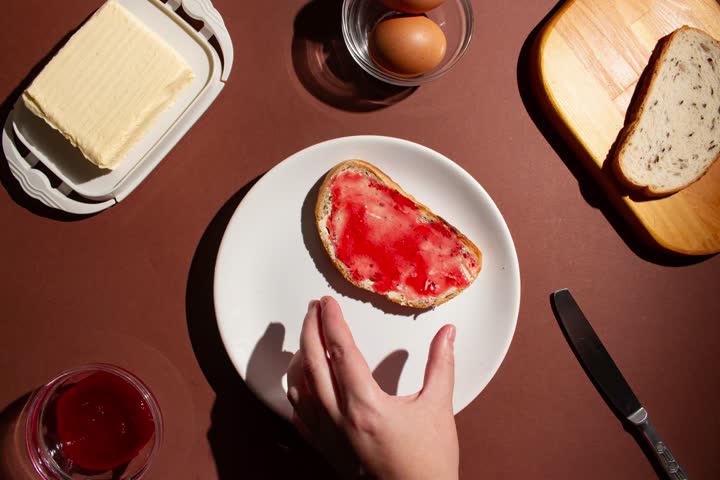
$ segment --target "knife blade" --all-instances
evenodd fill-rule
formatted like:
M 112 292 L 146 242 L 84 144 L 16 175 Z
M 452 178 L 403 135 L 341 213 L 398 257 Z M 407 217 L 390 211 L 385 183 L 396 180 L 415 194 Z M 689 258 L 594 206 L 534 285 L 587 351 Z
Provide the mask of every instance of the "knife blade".
M 660 465 L 671 480 L 688 480 L 687 474 L 674 457 L 670 450 L 657 433 L 649 420 L 649 416 L 632 390 L 570 293 L 566 288 L 553 293 L 552 298 L 561 325 L 574 351 L 590 377 L 619 414 L 641 433 L 641 437 L 646 441 Z

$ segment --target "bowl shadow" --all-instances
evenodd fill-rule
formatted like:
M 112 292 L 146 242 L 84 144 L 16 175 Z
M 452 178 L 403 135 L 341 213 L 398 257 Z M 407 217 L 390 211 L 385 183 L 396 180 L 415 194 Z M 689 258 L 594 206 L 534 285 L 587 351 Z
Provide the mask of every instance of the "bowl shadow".
M 376 79 L 364 71 L 353 59 L 344 42 L 341 23 L 342 13 L 342 0 L 312 0 L 299 11 L 295 18 L 291 52 L 293 67 L 300 82 L 309 93 L 322 102 L 337 109 L 353 112 L 369 112 L 388 107 L 403 100 L 413 93 L 417 87 L 404 87 L 388 84 Z
M 664 266 L 681 267 L 699 263 L 714 255 L 688 256 L 662 249 L 649 238 L 649 234 L 641 232 L 629 224 L 605 193 L 602 187 L 593 175 L 614 177 L 611 171 L 609 162 L 604 162 L 603 169 L 597 168 L 597 172 L 591 172 L 581 161 L 570 145 L 553 126 L 533 88 L 533 78 L 537 75 L 534 67 L 536 60 L 535 45 L 548 21 L 563 7 L 567 0 L 560 0 L 553 8 L 529 34 L 522 45 L 516 67 L 516 81 L 522 101 L 532 121 L 577 181 L 582 198 L 591 206 L 599 210 L 626 245 L 634 254 L 646 261 Z M 616 148 L 617 139 L 610 151 Z
M 23 480 L 29 480 L 37 478 L 37 474 L 26 457 L 24 439 L 23 412 L 33 392 L 28 392 L 13 401 L 0 411 L 0 478 Z

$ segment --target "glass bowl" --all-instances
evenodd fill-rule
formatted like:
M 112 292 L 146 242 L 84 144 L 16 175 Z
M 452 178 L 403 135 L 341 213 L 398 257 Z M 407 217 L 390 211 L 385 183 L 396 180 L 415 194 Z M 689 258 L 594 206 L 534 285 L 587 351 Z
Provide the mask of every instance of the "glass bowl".
M 161 413 L 156 400 L 147 387 L 136 377 L 122 368 L 105 364 L 90 364 L 64 371 L 37 390 L 29 401 L 27 417 L 25 421 L 25 443 L 30 461 L 40 478 L 47 480 L 138 480 L 145 474 L 161 443 L 163 429 Z M 95 443 L 84 442 L 85 447 L 77 446 L 85 440 L 87 422 L 100 426 L 104 440 L 118 442 L 118 432 L 121 439 L 134 435 L 142 438 L 132 450 L 110 467 L 91 467 L 78 465 L 78 456 L 73 460 L 71 451 L 78 452 L 81 447 L 86 449 L 84 461 L 88 461 L 88 451 L 96 455 Z M 72 432 L 72 440 L 63 439 L 63 432 Z M 93 439 L 98 444 L 97 428 Z M 107 449 L 100 449 L 101 454 L 107 454 Z M 60 399 L 69 392 L 64 401 Z M 110 449 L 113 456 L 118 453 Z M 71 410 L 73 415 L 66 416 Z
M 368 46 L 369 34 L 378 22 L 388 17 L 398 15 L 398 13 L 386 7 L 378 0 L 344 0 L 342 11 L 342 28 L 344 40 L 353 59 L 368 73 L 381 81 L 400 86 L 418 86 L 439 78 L 452 68 L 464 54 L 469 45 L 473 30 L 473 11 L 469 0 L 446 0 L 439 6 L 424 14 L 440 26 L 447 40 L 447 48 L 445 56 L 437 67 L 421 75 L 410 77 L 397 76 L 378 67 L 370 57 Z

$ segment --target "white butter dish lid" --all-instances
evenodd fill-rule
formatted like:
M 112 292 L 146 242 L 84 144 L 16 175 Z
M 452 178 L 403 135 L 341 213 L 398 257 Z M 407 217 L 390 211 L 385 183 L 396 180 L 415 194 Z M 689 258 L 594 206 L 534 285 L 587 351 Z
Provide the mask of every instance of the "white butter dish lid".
M 29 111 L 21 100 L 17 101 L 6 121 L 2 134 L 2 145 L 11 170 L 25 191 L 48 206 L 72 213 L 87 214 L 103 210 L 122 200 L 142 182 L 213 102 L 223 88 L 231 70 L 233 59 L 233 49 L 229 34 L 220 15 L 209 0 L 169 0 L 166 4 L 156 0 L 117 0 L 149 28 L 164 38 L 191 67 L 195 76 L 192 82 L 160 116 L 114 170 L 101 169 L 92 164 L 59 133 Z M 204 23 L 198 33 L 177 13 L 180 6 L 192 18 Z M 40 161 L 62 182 L 54 189 L 47 175 L 36 167 Z M 223 60 L 208 39 L 214 36 Z M 15 141 L 21 143 L 29 153 L 24 156 Z

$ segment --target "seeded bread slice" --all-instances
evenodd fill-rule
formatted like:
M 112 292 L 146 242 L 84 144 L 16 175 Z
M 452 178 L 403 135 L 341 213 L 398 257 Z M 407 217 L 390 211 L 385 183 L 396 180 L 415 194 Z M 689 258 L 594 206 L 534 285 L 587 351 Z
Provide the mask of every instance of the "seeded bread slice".
M 471 269 L 465 269 L 463 273 L 468 283 L 464 288 L 454 287 L 440 295 L 424 295 L 418 298 L 411 298 L 402 292 L 403 284 L 397 289 L 381 293 L 391 301 L 406 306 L 416 308 L 430 308 L 446 302 L 459 294 L 476 279 L 481 269 L 482 255 L 477 246 L 463 234 L 445 220 L 417 201 L 382 171 L 368 162 L 360 160 L 347 160 L 334 167 L 326 176 L 319 190 L 315 213 L 317 227 L 321 241 L 332 262 L 342 275 L 355 286 L 375 293 L 379 293 L 374 287 L 374 283 L 371 279 L 355 280 L 352 273 L 353 265 L 347 265 L 337 257 L 336 250 L 337 239 L 331 237 L 328 222 L 333 212 L 332 191 L 332 182 L 336 176 L 348 170 L 362 174 L 395 191 L 412 202 L 418 209 L 420 221 L 424 223 L 439 222 L 447 226 L 449 231 L 462 245 L 458 255 L 466 255 L 474 261 L 475 267 Z
M 720 155 L 720 43 L 701 30 L 685 26 L 676 30 L 664 39 L 652 61 L 650 74 L 642 84 L 629 109 L 628 120 L 619 137 L 619 143 L 612 166 L 618 178 L 628 187 L 642 190 L 646 196 L 660 196 L 677 192 L 701 178 Z

